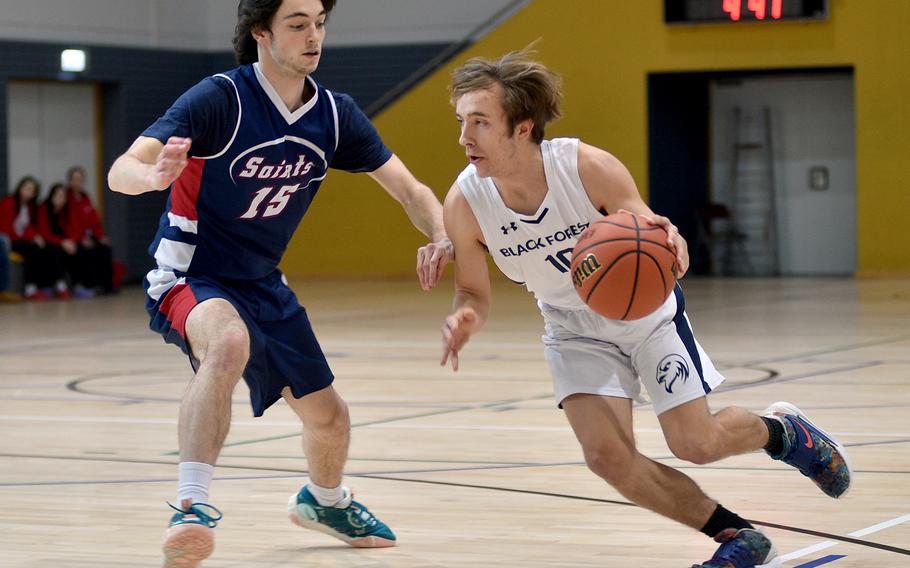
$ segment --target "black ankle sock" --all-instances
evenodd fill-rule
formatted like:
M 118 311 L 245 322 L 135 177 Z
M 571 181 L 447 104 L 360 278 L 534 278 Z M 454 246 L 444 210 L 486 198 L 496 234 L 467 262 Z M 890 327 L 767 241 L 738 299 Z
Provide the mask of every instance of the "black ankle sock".
M 755 528 L 749 522 L 718 504 L 714 512 L 705 525 L 701 530 L 701 532 L 712 538 L 724 530 L 731 528 L 739 529 L 746 528 Z
M 783 441 L 784 429 L 779 420 L 773 418 L 761 417 L 768 429 L 769 435 L 769 440 L 763 449 L 773 456 L 779 455 L 783 449 Z

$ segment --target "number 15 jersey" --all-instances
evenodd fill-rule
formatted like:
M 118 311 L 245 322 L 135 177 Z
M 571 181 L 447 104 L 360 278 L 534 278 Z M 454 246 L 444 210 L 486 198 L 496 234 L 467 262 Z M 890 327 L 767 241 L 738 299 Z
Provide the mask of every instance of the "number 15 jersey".
M 183 274 L 246 280 L 263 278 L 274 271 L 330 167 L 353 172 L 375 171 L 392 156 L 372 125 L 349 96 L 329 92 L 307 77 L 313 96 L 301 107 L 291 113 L 255 63 L 204 79 L 182 96 L 143 134 L 165 143 L 170 136 L 191 137 L 190 162 L 174 183 L 155 239 L 149 250 L 159 266 L 148 275 L 150 297 L 160 296 Z
M 506 206 L 492 178 L 483 178 L 477 175 L 475 166 L 470 165 L 459 175 L 457 182 L 476 218 L 490 254 L 498 268 L 511 280 L 523 284 L 540 301 L 557 308 L 576 310 L 587 308 L 573 288 L 570 271 L 571 253 L 579 236 L 593 222 L 602 218 L 606 214 L 597 210 L 591 202 L 579 177 L 577 163 L 579 140 L 574 138 L 559 138 L 542 141 L 541 149 L 548 191 L 537 211 L 529 216 L 519 214 Z

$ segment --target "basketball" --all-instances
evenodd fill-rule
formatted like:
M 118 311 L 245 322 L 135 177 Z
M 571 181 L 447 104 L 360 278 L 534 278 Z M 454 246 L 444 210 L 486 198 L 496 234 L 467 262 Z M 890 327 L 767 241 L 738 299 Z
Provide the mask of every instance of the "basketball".
M 628 213 L 616 213 L 592 223 L 580 236 L 573 250 L 571 272 L 574 286 L 582 300 L 596 313 L 613 320 L 633 320 L 643 318 L 656 310 L 666 301 L 675 284 L 675 254 L 667 242 L 668 233 L 662 228 L 649 223 L 642 217 Z

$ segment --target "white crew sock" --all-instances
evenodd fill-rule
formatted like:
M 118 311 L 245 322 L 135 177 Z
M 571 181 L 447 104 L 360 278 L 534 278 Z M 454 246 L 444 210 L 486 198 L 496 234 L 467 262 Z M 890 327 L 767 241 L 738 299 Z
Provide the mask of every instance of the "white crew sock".
M 188 500 L 195 502 L 207 502 L 209 497 L 209 488 L 214 470 L 213 466 L 205 463 L 195 462 L 179 462 L 178 493 L 178 503 Z
M 329 488 L 321 487 L 310 480 L 307 486 L 308 490 L 314 497 L 321 506 L 332 506 L 336 504 L 344 498 L 344 493 L 343 486 L 339 484 L 337 487 Z

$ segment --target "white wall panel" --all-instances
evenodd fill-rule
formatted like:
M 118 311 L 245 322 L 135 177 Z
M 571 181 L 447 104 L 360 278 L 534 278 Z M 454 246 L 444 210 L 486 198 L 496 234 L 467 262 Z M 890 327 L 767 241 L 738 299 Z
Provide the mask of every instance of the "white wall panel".
M 231 0 L 0 0 L 0 39 L 195 50 L 230 51 L 238 2 Z M 508 5 L 528 3 L 514 0 L 341 0 L 333 14 L 327 42 L 331 45 L 346 45 L 448 42 L 461 40 Z
M 10 82 L 9 87 L 8 109 L 9 123 L 9 175 L 8 186 L 11 190 L 22 176 L 33 175 L 42 183 L 42 199 L 53 182 L 65 182 L 66 169 L 74 165 L 82 165 L 87 171 L 86 187 L 97 204 L 99 199 L 95 190 L 97 177 L 95 170 L 96 160 L 95 120 L 96 115 L 94 86 L 89 84 L 36 82 Z
M 110 44 L 144 46 L 151 46 L 149 34 L 150 7 L 153 3 L 146 0 L 68 0 L 64 2 L 57 0 L 0 0 L 0 38 L 7 39 L 73 43 Z

